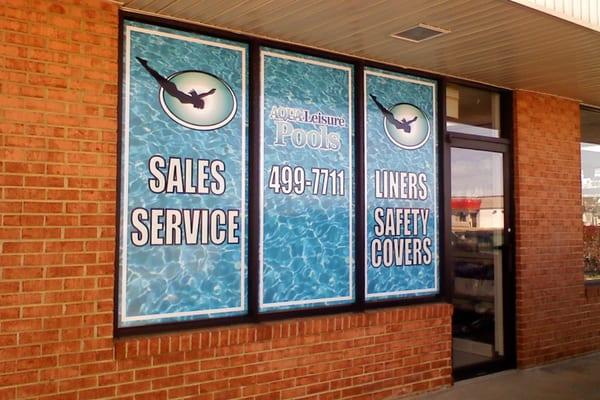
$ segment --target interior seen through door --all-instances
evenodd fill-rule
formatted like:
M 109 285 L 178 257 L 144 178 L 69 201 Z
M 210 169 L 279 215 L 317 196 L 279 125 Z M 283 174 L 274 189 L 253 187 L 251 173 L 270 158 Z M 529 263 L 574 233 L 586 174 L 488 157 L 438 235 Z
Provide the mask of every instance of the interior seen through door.
M 502 293 L 502 276 L 504 231 L 503 155 L 499 153 L 458 148 L 451 148 L 451 193 L 452 225 L 451 242 L 454 273 L 453 288 L 453 302 L 455 309 L 453 319 L 453 362 L 455 368 L 492 360 L 504 356 Z

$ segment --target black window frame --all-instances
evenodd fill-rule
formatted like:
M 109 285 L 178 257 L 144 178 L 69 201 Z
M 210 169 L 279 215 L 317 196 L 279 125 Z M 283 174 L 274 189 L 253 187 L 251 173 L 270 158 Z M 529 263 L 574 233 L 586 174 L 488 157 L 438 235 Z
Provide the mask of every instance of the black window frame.
M 445 167 L 443 176 L 446 209 L 451 211 L 451 163 L 450 156 L 452 147 L 465 149 L 498 152 L 504 154 L 503 171 L 503 179 L 504 193 L 511 194 L 506 202 L 507 206 L 504 211 L 505 241 L 503 252 L 506 259 L 506 270 L 502 280 L 504 294 L 503 301 L 505 343 L 505 357 L 501 360 L 494 360 L 465 366 L 453 369 L 453 378 L 457 381 L 516 367 L 516 283 L 515 276 L 516 254 L 515 237 L 516 239 L 515 215 L 514 176 L 513 172 L 514 152 L 514 131 L 513 108 L 514 95 L 512 91 L 484 84 L 471 82 L 455 78 L 444 78 L 444 89 L 448 83 L 455 85 L 466 86 L 494 92 L 500 94 L 500 137 L 489 137 L 481 135 L 459 133 L 448 131 L 444 124 Z M 448 301 L 452 301 L 454 275 L 453 267 L 454 263 L 450 240 L 450 234 L 443 239 L 446 251 L 445 265 L 447 266 L 443 272 L 445 285 L 445 294 Z M 451 212 L 447 212 L 445 226 L 451 232 Z

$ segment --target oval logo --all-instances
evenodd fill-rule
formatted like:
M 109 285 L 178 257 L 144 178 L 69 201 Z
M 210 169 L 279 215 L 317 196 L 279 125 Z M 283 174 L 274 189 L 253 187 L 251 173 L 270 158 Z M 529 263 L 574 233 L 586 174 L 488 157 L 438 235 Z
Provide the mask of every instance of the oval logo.
M 429 137 L 431 127 L 428 119 L 424 112 L 414 105 L 406 103 L 400 103 L 393 106 L 390 110 L 394 117 L 395 123 L 390 122 L 388 118 L 384 118 L 384 129 L 389 139 L 396 145 L 402 148 L 412 150 L 423 146 Z
M 190 70 L 178 72 L 169 76 L 167 80 L 175 84 L 180 92 L 191 95 L 195 99 L 194 103 L 184 102 L 168 93 L 162 85 L 159 92 L 160 103 L 165 113 L 173 120 L 181 125 L 191 129 L 204 131 L 217 129 L 229 123 L 233 118 L 237 110 L 237 103 L 234 92 L 228 84 L 214 75 L 201 71 Z

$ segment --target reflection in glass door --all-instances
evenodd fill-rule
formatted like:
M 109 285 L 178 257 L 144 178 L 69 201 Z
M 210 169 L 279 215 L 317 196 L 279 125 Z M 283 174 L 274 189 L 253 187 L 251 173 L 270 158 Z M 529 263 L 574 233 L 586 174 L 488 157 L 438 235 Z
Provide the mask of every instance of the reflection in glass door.
M 503 317 L 503 252 L 505 240 L 504 229 L 505 224 L 503 154 L 494 152 L 459 148 L 453 147 L 451 151 L 451 249 L 453 264 L 453 290 L 452 299 L 455 309 L 453 319 L 453 359 L 454 369 L 501 359 L 505 356 L 504 322 Z

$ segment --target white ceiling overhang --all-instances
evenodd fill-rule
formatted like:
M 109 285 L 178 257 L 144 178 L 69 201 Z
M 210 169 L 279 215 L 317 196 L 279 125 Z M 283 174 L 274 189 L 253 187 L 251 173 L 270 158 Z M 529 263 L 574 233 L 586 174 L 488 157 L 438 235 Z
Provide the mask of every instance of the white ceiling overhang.
M 508 0 L 301 0 L 126 0 L 120 2 L 125 10 L 177 19 L 208 26 L 325 50 L 389 64 L 442 74 L 511 89 L 524 89 L 576 99 L 588 104 L 600 105 L 600 32 L 572 22 Z M 392 34 L 420 23 L 451 30 L 449 34 L 419 43 L 414 43 L 391 38 Z
M 600 32 L 600 2 L 597 0 L 510 0 L 538 10 L 551 15 Z

